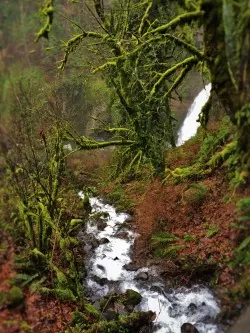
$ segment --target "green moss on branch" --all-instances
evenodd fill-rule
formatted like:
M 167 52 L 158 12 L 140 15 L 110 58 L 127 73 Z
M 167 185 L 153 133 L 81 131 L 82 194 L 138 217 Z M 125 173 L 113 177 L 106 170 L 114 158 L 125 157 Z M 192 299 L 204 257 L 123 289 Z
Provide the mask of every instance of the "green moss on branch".
M 151 31 L 146 33 L 143 37 L 145 37 L 149 34 L 162 33 L 164 33 L 170 29 L 175 29 L 177 26 L 192 22 L 192 21 L 197 20 L 203 16 L 203 12 L 199 10 L 197 10 L 195 11 L 179 15 L 168 23 L 157 28 Z
M 103 148 L 113 146 L 127 146 L 135 143 L 134 141 L 130 140 L 117 140 L 102 142 L 98 142 L 93 140 L 89 140 L 84 137 L 80 137 L 82 138 L 75 143 L 78 145 L 79 150 L 91 150 Z
M 138 32 L 140 36 L 144 28 L 145 24 L 146 21 L 148 17 L 153 4 L 153 1 L 149 1 L 149 0 L 147 2 L 148 4 L 147 9 L 146 9 L 141 21 L 138 31 Z
M 74 52 L 84 38 L 88 38 L 86 37 L 93 38 L 104 39 L 108 37 L 108 35 L 95 32 L 89 32 L 83 31 L 83 32 L 73 37 L 66 42 L 65 49 L 64 58 L 62 59 L 61 64 L 58 68 L 59 69 L 63 70 L 65 67 L 68 60 L 69 55 Z
M 164 99 L 168 97 L 172 92 L 173 91 L 178 88 L 180 84 L 181 84 L 183 80 L 191 69 L 192 69 L 193 66 L 191 65 L 187 65 L 181 72 L 179 76 L 176 79 L 173 84 L 164 96 Z
M 160 78 L 159 79 L 154 85 L 151 91 L 150 96 L 151 98 L 154 95 L 157 89 L 163 81 L 165 79 L 174 73 L 179 68 L 187 65 L 192 66 L 198 63 L 198 58 L 193 56 L 188 58 L 187 58 L 183 61 L 175 65 L 163 73 L 160 74 Z
M 36 40 L 34 41 L 38 42 L 41 37 L 48 39 L 49 33 L 51 30 L 52 25 L 53 21 L 54 10 L 53 5 L 54 0 L 46 0 L 45 3 L 43 11 L 42 9 L 42 13 L 46 18 L 46 20 L 44 25 L 37 34 Z

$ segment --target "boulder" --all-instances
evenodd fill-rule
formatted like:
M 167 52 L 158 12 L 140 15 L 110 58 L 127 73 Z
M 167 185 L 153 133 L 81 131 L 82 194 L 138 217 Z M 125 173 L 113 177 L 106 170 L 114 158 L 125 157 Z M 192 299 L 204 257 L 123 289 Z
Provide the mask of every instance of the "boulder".
M 99 244 L 101 245 L 106 244 L 110 242 L 109 239 L 104 237 L 105 238 L 100 239 Z
M 137 271 L 140 267 L 133 264 L 134 263 L 131 263 L 123 265 L 123 268 L 127 270 L 128 271 Z
M 142 298 L 142 297 L 138 292 L 131 289 L 127 289 L 124 295 L 124 300 L 122 302 L 124 305 L 129 306 L 127 305 L 135 306 L 139 304 L 141 302 Z
M 109 281 L 108 280 L 107 278 L 102 278 L 97 276 L 93 276 L 92 279 L 97 283 L 102 286 L 106 285 Z
M 99 231 L 103 231 L 107 226 L 107 222 L 103 220 L 101 220 L 101 219 L 97 221 L 96 225 Z
M 115 236 L 118 238 L 126 240 L 129 240 L 129 233 L 125 231 L 122 231 L 118 232 Z
M 146 272 L 141 272 L 137 274 L 135 278 L 135 280 L 141 280 L 145 281 L 148 280 L 148 273 Z
M 199 333 L 195 326 L 189 323 L 184 323 L 181 327 L 181 333 Z
M 196 304 L 192 303 L 190 303 L 187 310 L 188 315 L 192 315 L 197 311 L 197 307 Z

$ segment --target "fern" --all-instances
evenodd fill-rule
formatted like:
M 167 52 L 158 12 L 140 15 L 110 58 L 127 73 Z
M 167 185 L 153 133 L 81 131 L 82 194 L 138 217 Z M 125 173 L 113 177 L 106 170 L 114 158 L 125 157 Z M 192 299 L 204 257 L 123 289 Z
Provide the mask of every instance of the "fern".
M 181 245 L 173 244 L 166 247 L 162 247 L 155 249 L 154 253 L 155 255 L 155 256 L 163 258 L 171 258 L 175 256 L 176 256 L 177 252 L 185 246 Z
M 15 275 L 11 282 L 12 284 L 17 285 L 15 284 L 20 284 L 21 287 L 23 287 L 29 284 L 33 281 L 39 277 L 39 274 L 37 273 L 33 275 L 23 274 L 19 273 Z
M 177 237 L 169 233 L 165 232 L 155 232 L 151 238 L 151 241 L 152 245 L 163 244 L 175 241 L 178 239 Z

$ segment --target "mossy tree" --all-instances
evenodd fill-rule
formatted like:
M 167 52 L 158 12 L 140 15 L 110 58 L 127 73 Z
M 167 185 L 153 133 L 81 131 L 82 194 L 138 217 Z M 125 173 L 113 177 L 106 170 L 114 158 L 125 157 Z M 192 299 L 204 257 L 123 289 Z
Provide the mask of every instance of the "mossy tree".
M 175 120 L 169 106 L 169 101 L 171 94 L 170 89 L 174 74 L 182 66 L 178 66 L 168 72 L 177 60 L 183 61 L 188 53 L 181 44 L 177 45 L 170 39 L 157 37 L 155 42 L 141 42 L 142 38 L 151 30 L 169 21 L 173 11 L 177 11 L 177 5 L 171 2 L 171 9 L 164 3 L 147 1 L 143 3 L 136 1 L 124 1 L 114 2 L 111 8 L 104 7 L 101 1 L 94 1 L 93 7 L 100 28 L 95 31 L 85 31 L 82 27 L 78 26 L 81 32 L 70 39 L 66 44 L 65 55 L 59 68 L 64 70 L 69 56 L 84 41 L 91 39 L 98 44 L 95 51 L 99 59 L 98 65 L 94 68 L 94 72 L 104 72 L 108 84 L 113 91 L 113 99 L 112 108 L 118 110 L 119 116 L 115 128 L 106 128 L 107 131 L 113 133 L 115 140 L 106 144 L 109 145 L 113 144 L 124 146 L 120 151 L 121 157 L 118 172 L 126 169 L 133 172 L 138 169 L 142 162 L 149 162 L 157 171 L 164 170 L 164 153 L 167 148 L 175 146 L 174 128 Z M 71 136 L 81 148 L 93 149 L 99 146 L 103 147 L 104 143 L 91 142 L 85 138 L 78 138 Z M 100 44 L 104 44 L 103 53 L 100 54 Z M 195 63 L 192 57 L 189 63 Z M 170 91 L 166 96 L 165 91 Z
M 194 66 L 206 64 L 209 71 L 212 84 L 212 92 L 216 94 L 223 108 L 238 129 L 238 149 L 242 156 L 241 162 L 243 172 L 246 178 L 249 176 L 250 162 L 249 154 L 250 146 L 250 108 L 249 104 L 250 72 L 249 54 L 250 44 L 250 5 L 248 0 L 234 1 L 212 0 L 180 1 L 181 9 L 176 7 L 173 1 L 162 2 L 154 0 L 140 1 L 130 1 L 124 0 L 118 3 L 114 3 L 112 8 L 105 7 L 102 1 L 96 0 L 93 4 L 101 30 L 88 32 L 79 26 L 81 32 L 67 42 L 65 52 L 65 56 L 60 67 L 64 68 L 70 54 L 82 43 L 85 38 L 93 38 L 101 43 L 105 44 L 105 62 L 95 69 L 106 71 L 110 83 L 113 87 L 119 100 L 123 115 L 122 120 L 126 128 L 118 134 L 124 138 L 132 138 L 133 144 L 129 141 L 130 147 L 127 151 L 133 152 L 129 159 L 135 164 L 146 156 L 152 161 L 155 167 L 161 169 L 163 162 L 164 151 L 168 145 L 174 146 L 173 128 L 174 122 L 168 102 L 174 92 L 189 72 Z M 184 34 L 188 26 L 191 30 L 202 26 L 203 30 L 203 48 L 199 49 L 189 34 Z M 211 104 L 210 99 L 201 114 L 200 121 L 205 125 L 208 120 Z M 170 8 L 171 13 L 168 13 L 166 8 Z

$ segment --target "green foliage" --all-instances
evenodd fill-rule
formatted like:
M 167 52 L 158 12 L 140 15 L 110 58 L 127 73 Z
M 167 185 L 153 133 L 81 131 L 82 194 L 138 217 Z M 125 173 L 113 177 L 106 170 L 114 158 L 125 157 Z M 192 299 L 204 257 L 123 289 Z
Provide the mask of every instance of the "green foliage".
M 194 236 L 190 234 L 185 234 L 183 237 L 184 241 L 187 242 L 192 242 L 197 240 L 198 239 Z
M 101 315 L 99 311 L 95 308 L 95 306 L 89 303 L 84 303 L 84 309 L 86 313 L 94 317 L 95 318 L 99 319 Z
M 118 182 L 117 181 L 114 187 L 110 193 L 108 193 L 107 198 L 116 204 L 117 209 L 121 211 L 128 211 L 132 209 L 135 205 L 135 203 L 130 197 L 126 195 L 125 188 L 122 183 Z
M 13 140 L 9 143 L 9 148 L 3 151 L 7 167 L 7 178 L 13 194 L 13 205 L 15 209 L 13 216 L 13 222 L 17 231 L 12 236 L 22 238 L 22 245 L 26 250 L 16 258 L 16 268 L 22 273 L 16 276 L 15 281 L 22 286 L 30 284 L 30 291 L 52 295 L 64 301 L 77 301 L 81 304 L 83 296 L 82 278 L 83 274 L 79 273 L 78 266 L 83 264 L 77 263 L 72 248 L 78 245 L 78 241 L 73 236 L 77 229 L 84 222 L 84 213 L 81 220 L 76 214 L 69 211 L 69 202 L 72 198 L 69 196 L 65 171 L 65 154 L 63 148 L 65 141 L 63 124 L 56 116 L 53 103 L 44 96 L 37 96 L 36 102 L 29 85 L 29 79 L 27 86 L 25 80 L 15 87 L 15 93 L 19 103 L 13 106 L 13 113 L 15 117 L 15 121 L 9 129 L 9 134 Z M 79 210 L 84 211 L 79 199 Z M 78 194 L 74 193 L 74 206 Z M 59 267 L 66 264 L 67 270 Z M 36 83 L 37 78 L 32 78 Z
M 159 244 L 172 242 L 177 240 L 178 238 L 175 236 L 166 232 L 156 232 L 158 233 L 154 233 L 151 238 L 151 243 L 154 245 L 159 245 Z
M 187 185 L 184 190 L 182 197 L 184 202 L 191 204 L 197 204 L 202 202 L 203 201 L 204 201 L 208 194 L 208 190 L 207 186 L 201 183 L 194 183 Z
M 164 182 L 174 181 L 177 184 L 183 181 L 190 180 L 197 180 L 205 178 L 216 168 L 222 166 L 226 168 L 232 184 L 240 184 L 241 175 L 239 172 L 239 161 L 240 157 L 238 149 L 238 141 L 235 139 L 232 140 L 229 133 L 236 130 L 230 125 L 228 117 L 222 119 L 219 131 L 213 134 L 207 133 L 207 134 L 201 143 L 199 152 L 195 162 L 191 166 L 178 167 L 173 170 L 166 168 L 165 171 L 165 177 Z M 205 195 L 205 188 L 200 188 L 200 192 Z M 199 185 L 194 185 L 195 187 L 199 187 Z
M 249 232 L 250 210 L 250 197 L 246 197 L 241 199 L 237 202 L 237 206 L 236 210 L 238 214 L 237 224 L 234 226 L 238 229 L 242 230 L 242 234 L 244 238 L 241 241 L 235 252 L 235 258 L 233 262 L 233 266 L 238 266 L 249 267 L 250 263 L 250 239 Z
M 21 285 L 19 286 L 23 287 L 32 283 L 32 281 L 33 281 L 39 277 L 39 274 L 37 273 L 30 275 L 22 273 L 18 273 L 12 278 L 11 283 L 11 284 L 16 285 Z
M 173 244 L 164 247 L 163 246 L 156 249 L 155 248 L 154 254 L 156 257 L 165 258 L 171 258 L 176 257 L 178 251 L 184 247 L 183 245 Z
M 20 325 L 20 329 L 25 332 L 29 333 L 33 333 L 33 330 L 31 326 L 29 325 L 28 324 L 26 321 L 22 321 Z
M 154 255 L 161 258 L 168 258 L 175 257 L 178 251 L 179 250 L 183 248 L 183 245 L 176 244 L 177 240 L 178 242 L 178 237 L 175 236 L 166 232 L 157 232 L 152 235 L 151 240 L 152 247 L 154 250 Z
M 117 319 L 119 320 L 105 321 L 99 321 L 98 323 L 94 323 L 90 328 L 86 330 L 86 333 L 133 333 L 139 331 L 141 327 L 143 327 L 149 325 L 152 320 L 154 320 L 154 313 L 150 311 L 148 312 L 135 312 L 130 314 L 126 316 L 121 316 Z
M 227 161 L 230 156 L 236 153 L 237 143 L 236 141 L 233 141 L 229 143 L 220 151 L 215 153 L 208 162 L 207 165 L 212 168 L 214 168 L 223 164 L 223 162 Z
M 178 5 L 171 3 L 167 6 L 161 2 L 154 5 L 151 1 L 139 4 L 135 1 L 124 1 L 112 3 L 114 11 L 106 12 L 104 7 L 100 6 L 100 1 L 95 7 L 99 21 L 105 33 L 97 31 L 87 31 L 82 26 L 71 21 L 79 30 L 65 45 L 65 54 L 60 67 L 64 69 L 70 55 L 82 44 L 83 40 L 88 39 L 104 43 L 106 48 L 105 62 L 98 66 L 95 71 L 104 71 L 112 94 L 112 101 L 111 105 L 113 112 L 117 115 L 116 120 L 117 131 L 113 131 L 115 139 L 112 144 L 117 145 L 122 143 L 127 147 L 120 149 L 119 155 L 120 161 L 117 167 L 116 176 L 123 174 L 124 178 L 134 176 L 143 165 L 148 164 L 152 166 L 157 173 L 164 169 L 164 152 L 171 146 L 175 146 L 174 130 L 175 120 L 169 106 L 169 99 L 173 91 L 177 89 L 186 75 L 203 57 L 202 53 L 188 41 L 166 33 L 178 25 L 182 26 L 188 21 L 196 20 L 200 15 L 199 10 L 189 13 L 185 13 L 172 20 L 173 13 L 178 13 Z M 82 142 L 72 137 L 81 149 L 97 148 L 103 146 L 97 143 L 87 146 L 87 138 Z M 94 55 L 99 57 L 98 48 L 93 48 Z M 136 37 L 138 33 L 141 38 L 140 42 Z M 181 75 L 177 72 L 182 68 Z M 99 59 L 103 62 L 103 56 Z M 163 31 L 166 35 L 162 36 Z
M 55 289 L 54 293 L 56 297 L 60 299 L 62 301 L 69 302 L 67 301 L 75 302 L 76 300 L 76 298 L 73 293 L 71 289 L 62 289 L 56 288 L 58 289 Z
M 215 235 L 219 232 L 219 230 L 218 226 L 214 225 L 207 224 L 205 225 L 206 229 L 206 236 L 209 238 L 213 237 Z
M 242 275 L 235 288 L 231 291 L 231 295 L 235 298 L 240 300 L 244 299 L 248 300 L 250 295 L 250 278 L 248 270 L 246 270 Z

